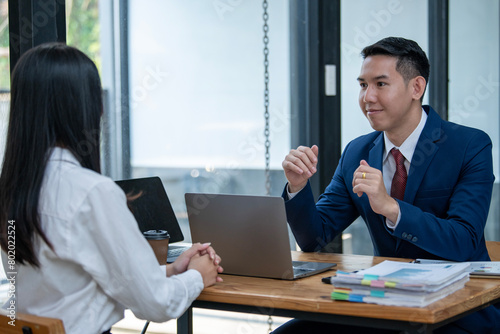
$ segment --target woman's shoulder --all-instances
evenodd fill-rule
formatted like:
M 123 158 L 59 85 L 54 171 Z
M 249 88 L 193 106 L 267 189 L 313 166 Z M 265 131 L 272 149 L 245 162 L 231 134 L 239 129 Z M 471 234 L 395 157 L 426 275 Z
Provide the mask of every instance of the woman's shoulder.
M 110 201 L 116 200 L 125 201 L 125 196 L 123 192 L 112 179 L 89 169 L 83 167 L 78 164 L 71 161 L 61 160 L 49 162 L 46 171 L 43 185 L 42 186 L 40 200 L 40 207 L 41 211 L 53 215 L 62 216 L 71 215 L 91 196 L 97 194 Z

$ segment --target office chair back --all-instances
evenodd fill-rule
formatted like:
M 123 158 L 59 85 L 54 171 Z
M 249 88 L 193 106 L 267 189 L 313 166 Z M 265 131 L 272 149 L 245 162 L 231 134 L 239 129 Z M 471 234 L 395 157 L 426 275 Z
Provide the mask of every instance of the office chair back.
M 16 313 L 14 323 L 10 317 L 3 313 L 0 313 L 0 333 L 5 334 L 65 334 L 65 331 L 62 320 L 53 318 L 41 317 L 32 315 Z
M 491 261 L 500 261 L 500 242 L 498 241 L 486 241 L 486 245 Z

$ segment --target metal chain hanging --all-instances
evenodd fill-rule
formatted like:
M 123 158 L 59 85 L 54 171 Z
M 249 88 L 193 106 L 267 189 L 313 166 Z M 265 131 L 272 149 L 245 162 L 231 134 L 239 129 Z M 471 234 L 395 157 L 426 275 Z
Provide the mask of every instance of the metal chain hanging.
M 269 120 L 270 116 L 269 111 L 269 72 L 268 68 L 269 66 L 269 62 L 268 58 L 269 52 L 268 46 L 269 42 L 268 33 L 269 29 L 268 22 L 268 4 L 267 0 L 263 0 L 263 22 L 264 20 L 263 29 L 264 34 L 263 39 L 264 47 L 263 51 L 264 55 L 264 82 L 265 86 L 264 93 L 264 106 L 265 128 L 264 132 L 265 138 L 265 179 L 266 195 L 270 195 L 271 184 L 270 175 L 270 133 Z
M 265 138 L 265 181 L 266 195 L 269 196 L 271 188 L 270 167 L 270 130 L 269 121 L 270 117 L 269 110 L 269 59 L 268 61 L 269 50 L 268 46 L 269 42 L 268 31 L 269 31 L 268 20 L 269 16 L 267 11 L 268 7 L 268 3 L 267 0 L 263 0 L 263 30 L 264 34 L 263 39 L 264 49 L 263 47 L 264 61 L 264 82 L 265 86 L 264 91 L 264 108 L 265 128 L 264 132 Z M 268 329 L 268 333 L 271 333 L 272 331 L 273 320 L 270 314 L 267 321 L 269 326 Z

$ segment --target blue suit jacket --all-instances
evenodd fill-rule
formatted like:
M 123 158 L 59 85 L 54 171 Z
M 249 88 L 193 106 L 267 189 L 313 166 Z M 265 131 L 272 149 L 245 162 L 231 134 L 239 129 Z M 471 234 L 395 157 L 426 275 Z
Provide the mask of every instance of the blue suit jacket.
M 490 203 L 494 179 L 492 163 L 492 144 L 490 138 L 482 131 L 445 121 L 429 106 L 423 106 L 428 117 L 412 158 L 403 202 L 398 200 L 401 212 L 400 222 L 394 231 L 387 228 L 384 217 L 372 211 L 366 193 L 359 197 L 352 190 L 353 174 L 363 158 L 370 166 L 382 170 L 384 143 L 383 132 L 375 132 L 359 137 L 348 144 L 343 153 L 331 182 L 316 204 L 309 184 L 291 200 L 286 200 L 286 208 L 289 224 L 300 247 L 305 251 L 318 251 L 360 216 L 365 220 L 373 243 L 375 256 L 446 259 L 456 261 L 490 261 L 485 244 L 484 230 Z M 499 328 L 499 313 L 494 306 L 464 318 L 452 325 L 469 328 L 478 333 L 490 333 Z M 286 189 L 282 195 L 287 199 Z
M 319 250 L 361 215 L 366 223 L 373 242 L 375 255 L 412 258 L 433 258 L 457 261 L 489 261 L 483 234 L 489 209 L 494 178 L 491 150 L 492 144 L 487 134 L 479 130 L 444 121 L 428 106 L 424 106 L 428 117 L 412 158 L 403 202 L 398 200 L 401 212 L 400 222 L 394 231 L 387 228 L 384 217 L 372 211 L 366 193 L 359 197 L 352 190 L 353 174 L 363 158 L 370 166 L 382 170 L 382 160 L 384 148 L 383 132 L 373 132 L 354 140 L 345 148 L 331 182 L 315 204 L 309 185 L 291 200 L 286 201 L 287 217 L 291 228 L 300 247 L 305 251 Z

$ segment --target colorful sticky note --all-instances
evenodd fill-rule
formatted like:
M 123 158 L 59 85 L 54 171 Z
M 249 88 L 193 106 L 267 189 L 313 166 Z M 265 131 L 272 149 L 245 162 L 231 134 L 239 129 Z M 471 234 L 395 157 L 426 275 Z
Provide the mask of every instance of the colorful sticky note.
M 331 299 L 338 300 L 349 300 L 349 294 L 334 292 L 332 292 L 331 297 Z
M 365 285 L 370 286 L 371 284 L 371 280 L 364 279 L 361 281 L 361 285 Z
M 349 294 L 349 298 L 348 300 L 352 302 L 363 302 L 363 296 L 361 295 L 355 295 L 351 294 L 350 296 Z
M 370 294 L 375 297 L 384 298 L 385 294 L 384 291 L 376 290 L 372 290 Z
M 385 282 L 385 287 L 389 288 L 393 288 L 396 287 L 396 282 L 392 282 L 389 281 Z
M 371 287 L 375 287 L 384 288 L 385 286 L 385 281 L 379 280 L 372 280 L 370 285 Z

